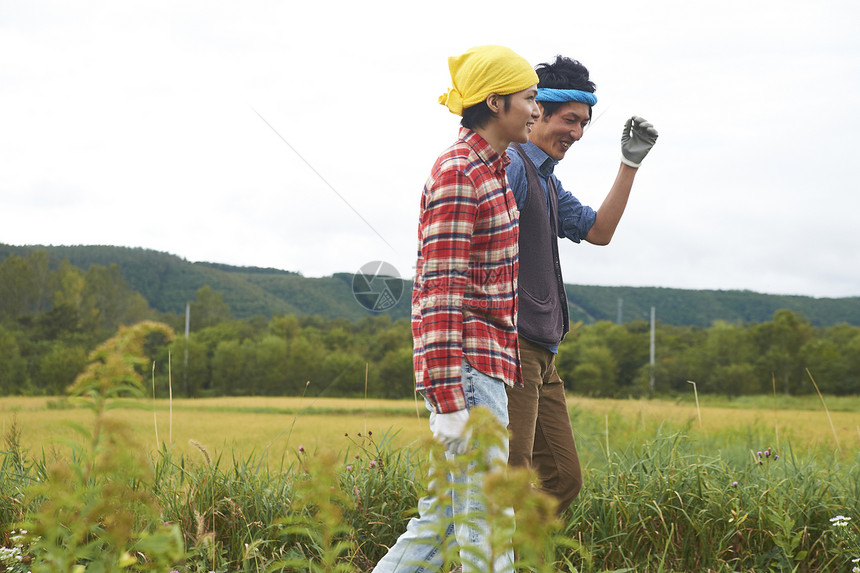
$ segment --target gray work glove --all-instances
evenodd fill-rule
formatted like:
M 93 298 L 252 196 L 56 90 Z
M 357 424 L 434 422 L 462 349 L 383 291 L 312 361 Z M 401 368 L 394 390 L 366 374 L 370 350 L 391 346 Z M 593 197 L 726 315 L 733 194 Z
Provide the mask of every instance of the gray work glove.
M 642 161 L 648 153 L 656 141 L 658 136 L 658 132 L 651 123 L 638 116 L 634 116 L 629 119 L 625 123 L 621 141 L 622 145 L 622 162 L 627 165 L 636 168 L 640 166 Z
M 462 454 L 466 452 L 470 436 L 465 429 L 466 424 L 469 418 L 469 411 L 466 409 L 449 413 L 435 414 L 435 419 L 433 422 L 433 434 L 434 438 L 443 443 L 448 451 L 453 454 Z

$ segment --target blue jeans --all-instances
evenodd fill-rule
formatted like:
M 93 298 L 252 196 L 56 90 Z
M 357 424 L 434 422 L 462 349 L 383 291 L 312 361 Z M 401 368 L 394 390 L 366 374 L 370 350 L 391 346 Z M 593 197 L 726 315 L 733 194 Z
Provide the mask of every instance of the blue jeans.
M 483 520 L 458 518 L 455 523 L 454 516 L 483 515 L 485 511 L 481 494 L 482 473 L 470 472 L 464 475 L 447 475 L 449 482 L 462 483 L 467 487 L 454 489 L 451 493 L 452 504 L 444 508 L 437 507 L 439 501 L 433 496 L 424 496 L 418 503 L 419 517 L 410 519 L 406 530 L 374 569 L 374 573 L 406 572 L 422 573 L 439 571 L 443 564 L 443 548 L 451 544 L 457 544 L 458 548 L 469 547 L 470 551 L 459 551 L 464 573 L 485 573 L 486 567 L 477 562 L 472 554 L 474 550 L 483 555 L 490 555 L 489 532 Z M 490 410 L 504 427 L 508 426 L 507 396 L 504 382 L 481 373 L 464 360 L 462 366 L 462 382 L 468 409 L 481 406 Z M 509 551 L 495 560 L 493 571 L 497 573 L 513 573 L 513 551 Z M 508 463 L 507 439 L 503 448 L 493 448 L 487 452 L 488 461 L 500 460 L 504 464 Z M 442 530 L 440 520 L 448 521 L 444 540 L 436 533 Z M 430 426 L 432 432 L 436 415 L 425 401 L 430 412 Z

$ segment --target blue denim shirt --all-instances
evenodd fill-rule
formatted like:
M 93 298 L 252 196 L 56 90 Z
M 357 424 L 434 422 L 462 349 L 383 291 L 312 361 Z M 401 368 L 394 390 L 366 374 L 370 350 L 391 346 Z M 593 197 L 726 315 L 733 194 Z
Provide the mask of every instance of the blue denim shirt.
M 552 178 L 556 186 L 558 197 L 558 236 L 578 243 L 585 238 L 596 220 L 596 211 L 590 207 L 581 204 L 579 200 L 569 192 L 564 189 L 561 183 L 553 173 L 555 166 L 558 162 L 549 157 L 546 153 L 533 143 L 529 142 L 522 145 L 527 155 L 537 168 L 545 195 L 547 191 L 547 178 Z M 512 148 L 508 148 L 507 153 L 511 161 L 506 170 L 508 183 L 516 200 L 518 208 L 522 210 L 527 192 L 527 179 L 522 157 Z M 549 204 L 547 199 L 547 209 Z

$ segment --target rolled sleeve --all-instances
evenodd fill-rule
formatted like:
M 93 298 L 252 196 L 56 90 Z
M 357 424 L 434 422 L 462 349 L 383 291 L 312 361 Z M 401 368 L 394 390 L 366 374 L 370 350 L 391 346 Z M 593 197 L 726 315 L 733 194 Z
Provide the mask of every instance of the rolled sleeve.
M 579 200 L 568 191 L 564 189 L 561 183 L 555 176 L 551 175 L 556 186 L 558 198 L 558 237 L 565 238 L 579 244 L 587 235 L 594 224 L 596 219 L 596 211 L 590 207 L 582 204 Z

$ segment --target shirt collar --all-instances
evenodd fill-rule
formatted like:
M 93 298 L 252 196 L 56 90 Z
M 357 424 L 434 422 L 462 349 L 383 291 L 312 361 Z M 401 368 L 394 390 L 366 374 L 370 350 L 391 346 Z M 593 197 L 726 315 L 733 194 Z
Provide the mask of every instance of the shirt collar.
M 534 164 L 537 168 L 539 172 L 543 177 L 547 177 L 553 173 L 555 167 L 559 162 L 553 159 L 535 144 L 531 142 L 527 142 L 522 146 L 528 157 Z
M 506 153 L 499 155 L 489 143 L 480 135 L 476 132 L 468 128 L 460 127 L 459 134 L 459 138 L 469 145 L 482 161 L 494 172 L 498 173 L 503 172 L 506 166 L 510 163 L 510 159 Z

